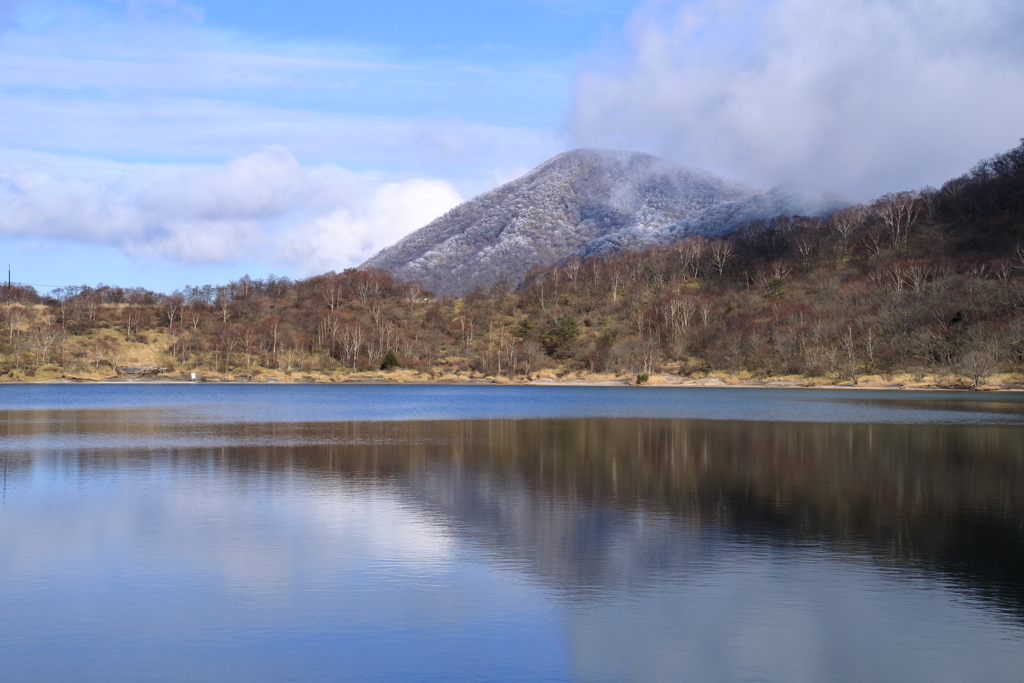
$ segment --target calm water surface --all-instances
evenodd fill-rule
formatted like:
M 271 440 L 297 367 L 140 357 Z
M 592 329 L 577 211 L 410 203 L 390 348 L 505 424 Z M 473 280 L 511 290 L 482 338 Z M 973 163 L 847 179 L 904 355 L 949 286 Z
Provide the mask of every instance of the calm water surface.
M 39 385 L 0 387 L 0 458 L 4 459 L 0 519 L 0 681 L 919 681 L 1021 681 L 1024 668 L 1024 396 L 837 391 L 596 388 L 587 387 Z

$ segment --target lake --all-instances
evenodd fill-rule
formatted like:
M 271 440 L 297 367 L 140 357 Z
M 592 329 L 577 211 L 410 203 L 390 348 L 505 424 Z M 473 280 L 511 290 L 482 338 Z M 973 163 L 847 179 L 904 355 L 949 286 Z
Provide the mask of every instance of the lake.
M 1024 394 L 689 388 L 347 385 L 0 385 L 0 454 L 3 470 L 0 546 L 0 681 L 664 681 L 1021 681 L 1024 668 Z

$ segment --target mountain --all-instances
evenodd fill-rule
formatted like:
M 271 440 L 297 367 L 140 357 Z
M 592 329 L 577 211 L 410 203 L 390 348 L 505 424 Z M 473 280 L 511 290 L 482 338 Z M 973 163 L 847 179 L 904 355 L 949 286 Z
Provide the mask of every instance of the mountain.
M 653 231 L 689 218 L 716 204 L 752 197 L 755 189 L 702 171 L 683 167 L 651 155 L 595 149 L 580 149 L 558 155 L 521 177 L 466 202 L 369 259 L 360 267 L 386 269 L 402 280 L 417 280 L 437 294 L 460 295 L 477 286 L 487 286 L 504 277 L 517 284 L 533 265 L 547 265 L 574 254 L 584 252 L 591 243 L 607 235 L 630 231 Z
M 560 154 L 517 179 L 466 202 L 366 261 L 361 267 L 386 269 L 401 280 L 416 281 L 440 295 L 461 295 L 478 286 L 486 287 L 502 279 L 517 285 L 532 266 L 549 265 L 569 256 L 605 253 L 669 243 L 692 234 L 724 235 L 746 221 L 783 215 L 822 215 L 846 205 L 839 200 L 780 187 L 764 193 L 744 184 L 714 176 L 706 171 L 688 168 L 648 154 L 594 149 L 580 149 Z

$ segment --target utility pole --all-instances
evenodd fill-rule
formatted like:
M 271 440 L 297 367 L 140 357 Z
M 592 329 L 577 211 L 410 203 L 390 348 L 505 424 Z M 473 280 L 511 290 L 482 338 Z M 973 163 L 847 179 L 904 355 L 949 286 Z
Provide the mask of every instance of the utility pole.
M 11 267 L 9 263 L 8 270 L 6 323 L 9 328 L 9 338 L 11 342 L 11 348 L 13 351 L 13 324 L 11 316 L 11 301 L 12 297 L 11 274 Z M 6 468 L 7 460 L 5 455 L 4 467 L 4 505 L 6 500 Z

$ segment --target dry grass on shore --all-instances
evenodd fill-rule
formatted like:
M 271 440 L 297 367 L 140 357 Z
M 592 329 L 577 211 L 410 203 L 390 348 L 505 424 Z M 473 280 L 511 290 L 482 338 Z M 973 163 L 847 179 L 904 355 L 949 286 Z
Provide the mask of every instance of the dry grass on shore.
M 198 381 L 210 383 L 342 383 L 556 385 L 637 385 L 637 376 L 618 373 L 559 372 L 550 368 L 525 376 L 506 377 L 436 369 L 432 372 L 403 368 L 381 371 L 288 372 L 253 367 L 248 373 L 242 372 L 225 373 L 197 370 Z M 653 387 L 711 387 L 830 388 L 948 390 L 970 390 L 973 386 L 968 379 L 951 374 L 915 376 L 907 373 L 887 376 L 869 375 L 859 377 L 856 382 L 832 380 L 828 378 L 793 375 L 758 378 L 745 373 L 694 373 L 690 376 L 673 373 L 661 373 L 652 375 L 641 385 Z M 54 365 L 39 367 L 32 377 L 15 372 L 0 377 L 0 383 L 61 383 L 65 382 L 104 383 L 189 382 L 191 370 L 141 374 L 131 374 L 122 369 L 116 374 L 106 371 L 96 371 L 90 366 L 79 372 L 67 372 Z M 989 376 L 978 389 L 986 391 L 1024 390 L 1024 374 L 1003 373 Z M 141 354 L 130 359 L 144 368 L 150 359 Z

